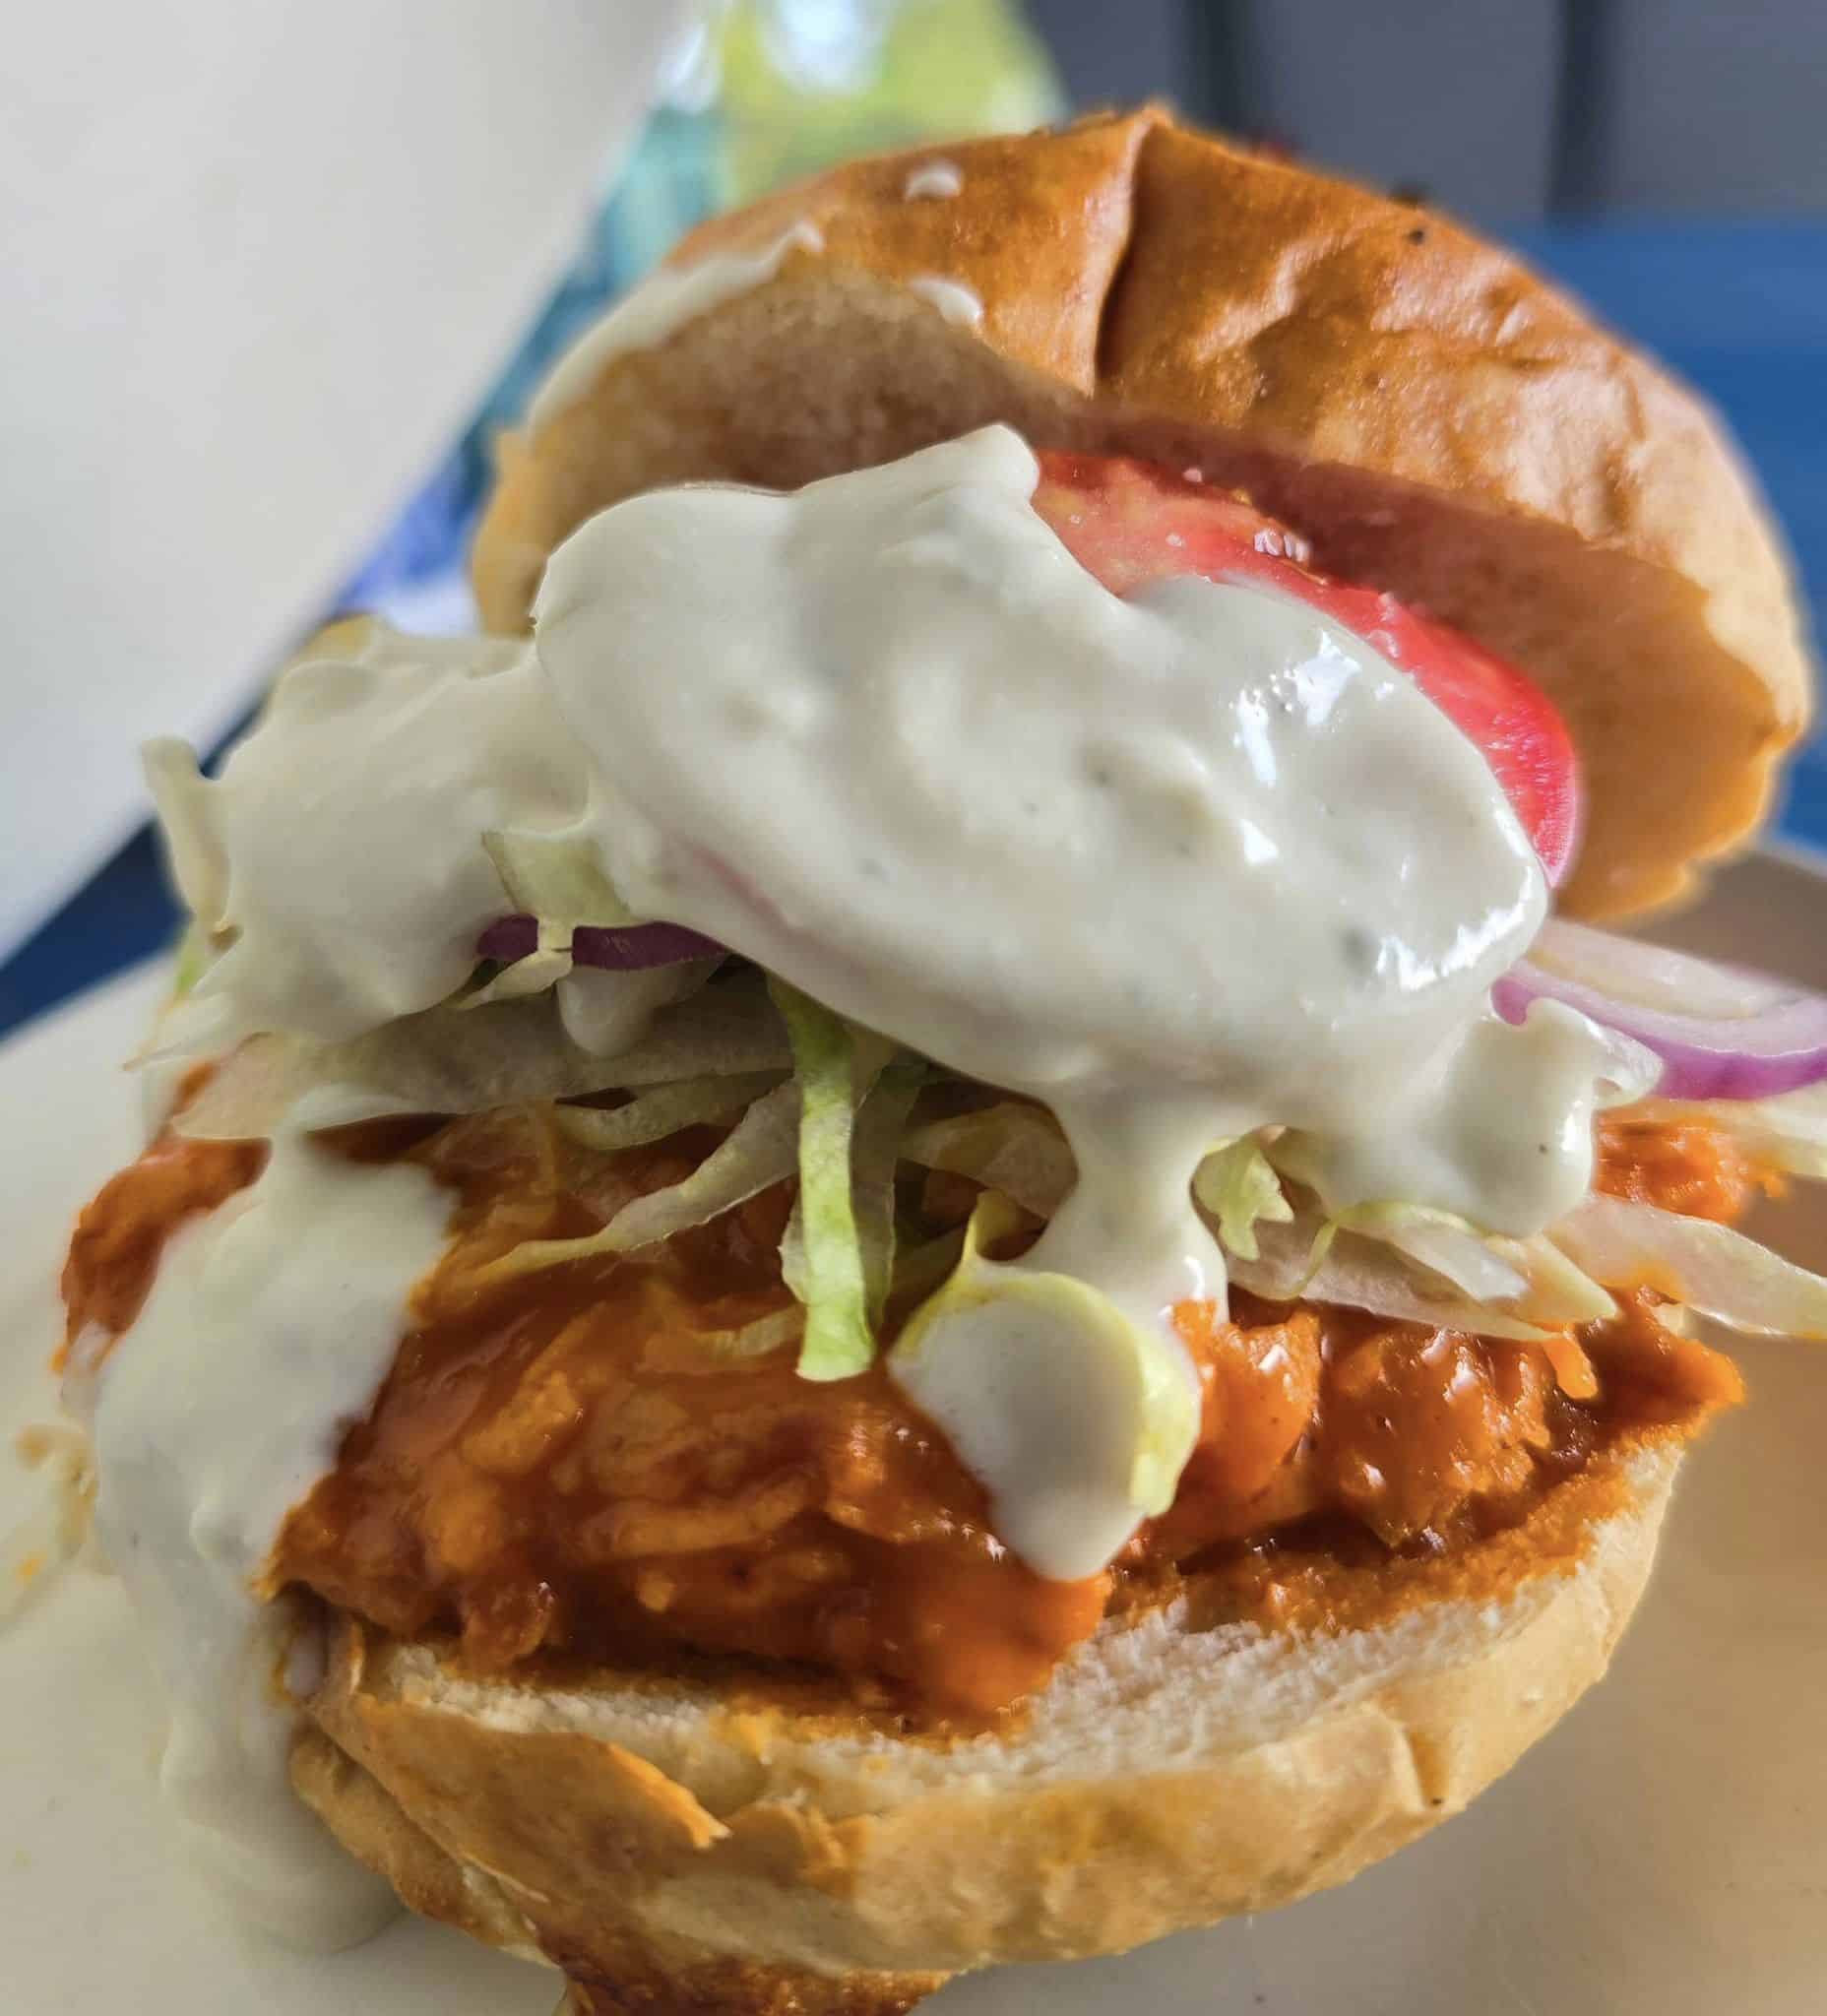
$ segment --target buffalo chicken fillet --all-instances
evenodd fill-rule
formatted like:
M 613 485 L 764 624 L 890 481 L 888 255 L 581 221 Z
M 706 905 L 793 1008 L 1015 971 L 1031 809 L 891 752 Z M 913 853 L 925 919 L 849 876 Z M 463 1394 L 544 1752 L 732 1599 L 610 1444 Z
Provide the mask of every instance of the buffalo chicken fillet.
M 493 638 L 426 641 L 353 621 L 309 646 L 213 780 L 174 742 L 147 752 L 173 871 L 193 916 L 177 990 L 151 1040 L 153 1139 L 83 1213 L 66 1265 L 65 1394 L 94 1440 L 98 1537 L 151 1631 L 173 1711 L 162 1778 L 178 1830 L 208 1873 L 270 1930 L 332 1944 L 362 1936 L 395 1900 L 561 1970 L 574 2011 L 899 2011 L 968 1968 L 1106 1952 L 1336 1884 L 1468 1802 L 1598 1678 L 1641 1590 L 1683 1448 L 1742 1388 L 1689 1312 L 1743 1330 L 1827 1336 L 1827 1289 L 1736 1228 L 1754 1198 L 1827 1169 L 1827 1003 L 1580 922 L 1668 894 L 1753 821 L 1807 690 L 1782 557 L 1729 450 L 1692 400 L 1504 258 L 1436 220 L 1141 115 L 850 166 L 705 229 L 559 364 L 505 458 L 475 562 Z

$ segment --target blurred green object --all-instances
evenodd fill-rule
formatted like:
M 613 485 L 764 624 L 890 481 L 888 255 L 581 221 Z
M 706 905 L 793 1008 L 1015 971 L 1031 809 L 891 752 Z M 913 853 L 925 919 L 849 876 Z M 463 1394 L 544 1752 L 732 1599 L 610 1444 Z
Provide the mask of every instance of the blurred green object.
M 1011 0 L 727 0 L 705 33 L 701 55 L 720 125 L 725 201 L 737 204 L 849 156 L 928 140 L 1031 128 L 1060 117 L 1066 101 L 1044 48 Z

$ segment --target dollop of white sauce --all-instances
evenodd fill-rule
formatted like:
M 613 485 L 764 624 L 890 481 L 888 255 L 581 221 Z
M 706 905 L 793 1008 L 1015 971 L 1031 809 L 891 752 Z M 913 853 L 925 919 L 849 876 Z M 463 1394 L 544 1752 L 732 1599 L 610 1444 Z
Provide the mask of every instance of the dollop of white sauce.
M 823 235 L 814 223 L 802 219 L 767 247 L 753 254 L 716 254 L 683 267 L 661 267 L 587 330 L 562 354 L 535 396 L 527 415 L 528 431 L 534 439 L 588 393 L 610 361 L 626 351 L 655 347 L 680 329 L 721 304 L 775 278 L 789 252 L 797 247 L 816 255 L 824 250 Z
M 1471 1022 L 1406 1083 L 1372 1122 L 1323 1135 L 1296 1129 L 1283 1136 L 1275 1155 L 1282 1171 L 1309 1185 L 1334 1214 L 1380 1201 L 1416 1199 L 1470 1220 L 1487 1230 L 1525 1238 L 1561 1219 L 1584 1199 L 1591 1185 L 1593 1123 L 1596 1108 L 1615 1101 L 1609 1082 L 1614 1045 L 1588 1018 L 1559 1002 L 1534 1003 L 1520 1046 L 1509 1025 L 1485 1015 Z M 1527 1057 L 1527 1071 L 1518 1079 L 1519 1051 Z
M 154 744 L 147 764 L 162 813 L 186 900 L 207 924 L 233 936 L 173 1020 L 179 1030 L 226 1043 L 257 1031 L 285 1031 L 337 1042 L 446 999 L 475 969 L 478 933 L 509 908 L 501 879 L 478 837 L 500 827 L 558 828 L 577 818 L 587 799 L 588 774 L 552 707 L 545 676 L 529 646 L 494 640 L 413 638 L 371 626 L 356 642 L 345 636 L 293 663 L 277 682 L 258 727 L 232 751 L 218 782 L 201 780 L 183 744 Z
M 581 527 L 547 568 L 532 652 L 433 664 L 411 644 L 386 669 L 339 667 L 288 683 L 218 785 L 174 793 L 216 836 L 222 913 L 239 936 L 208 977 L 230 1020 L 338 1037 L 436 1000 L 465 977 L 478 929 L 502 905 L 479 836 L 492 827 L 561 828 L 586 842 L 635 914 L 695 926 L 849 1016 L 973 1077 L 1047 1101 L 1071 1137 L 1080 1182 L 1022 1266 L 1082 1281 L 1177 1351 L 1166 1315 L 1177 1299 L 1225 1295 L 1224 1260 L 1189 1196 L 1192 1171 L 1211 1145 L 1273 1123 L 1330 1205 L 1400 1199 L 1524 1236 L 1547 1225 L 1590 1186 L 1592 1098 L 1608 1065 L 1606 1040 L 1582 1018 L 1539 1009 L 1518 1029 L 1489 1013 L 1489 984 L 1524 953 L 1546 913 L 1546 883 L 1528 840 L 1479 750 L 1372 645 L 1261 586 L 1172 578 L 1119 599 L 1084 571 L 1031 506 L 1039 466 L 1008 428 L 991 429 L 788 495 L 706 485 L 635 496 Z M 566 1019 L 617 1032 L 625 1005 L 579 984 Z M 1026 1405 L 1007 1381 L 973 1402 L 980 1412 Z M 1028 1486 L 1015 1473 L 984 1481 L 1011 1508 Z
M 607 1059 L 622 1053 L 642 1038 L 656 1014 L 702 984 L 713 962 L 688 961 L 674 966 L 620 972 L 578 967 L 556 983 L 555 990 L 561 1024 L 567 1036 L 581 1048 Z
M 1489 1015 L 1488 986 L 1526 948 L 1545 914 L 1546 885 L 1534 850 L 1480 754 L 1389 661 L 1301 602 L 1254 588 L 1178 577 L 1118 599 L 1080 568 L 1030 505 L 1038 465 L 1012 431 L 996 428 L 788 496 L 703 487 L 634 497 L 582 528 L 552 559 L 536 608 L 537 650 L 594 775 L 592 829 L 615 886 L 639 909 L 704 929 L 849 1015 L 971 1075 L 1048 1100 L 1071 1135 L 1081 1180 L 1026 1263 L 1092 1283 L 1134 1318 L 1160 1325 L 1176 1298 L 1224 1293 L 1223 1258 L 1189 1201 L 1192 1170 L 1210 1143 L 1278 1122 L 1327 1142 L 1336 1188 L 1376 1155 L 1382 1195 L 1440 1205 L 1518 1229 L 1591 1175 L 1566 1031 L 1535 1021 L 1516 1030 Z
M 416 1166 L 358 1166 L 292 1133 L 279 1139 L 260 1180 L 171 1238 L 142 1312 L 105 1358 L 94 1400 L 98 1536 L 151 1636 L 172 1714 L 160 1782 L 205 1875 L 259 1925 L 295 1944 L 334 1948 L 369 1935 L 395 1909 L 389 1887 L 358 1866 L 291 1792 L 286 1765 L 296 1718 L 281 1688 L 292 1619 L 284 1605 L 261 1601 L 255 1587 L 288 1513 L 334 1466 L 343 1432 L 366 1413 L 407 1328 L 410 1291 L 441 1255 L 452 1199 Z M 299 1112 L 301 1126 L 337 1117 L 321 1105 Z
M 1166 1512 L 1198 1433 L 1202 1405 L 1199 1384 L 1182 1348 L 1156 1324 L 1132 1325 L 1111 1301 L 1068 1277 L 976 1259 L 910 1325 L 890 1355 L 890 1372 L 917 1406 L 944 1428 L 961 1462 L 990 1488 L 993 1530 L 1003 1543 L 1041 1576 L 1073 1581 L 1099 1572 L 1130 1539 L 1140 1518 Z
M 982 301 L 975 291 L 963 284 L 941 276 L 921 275 L 910 279 L 907 284 L 909 289 L 935 307 L 947 322 L 957 326 L 975 329 L 980 326 L 984 313 Z
M 924 162 L 910 172 L 904 185 L 904 199 L 909 200 L 955 198 L 963 191 L 964 179 L 962 171 L 953 160 L 934 158 Z
M 984 1080 L 1096 1113 L 1096 1133 L 1227 1137 L 1272 1122 L 1356 1136 L 1390 1115 L 1446 1045 L 1486 1015 L 1488 984 L 1522 953 L 1546 910 L 1541 865 L 1481 756 L 1397 668 L 1305 605 L 1255 588 L 1174 578 L 1121 600 L 1078 565 L 1029 504 L 1037 464 L 1016 435 L 996 428 L 788 496 L 704 486 L 635 497 L 584 526 L 554 556 L 537 606 L 537 652 L 594 778 L 590 827 L 614 884 L 639 910 L 702 927 L 851 1016 Z M 1493 1022 L 1492 1050 L 1513 1078 L 1538 1041 Z

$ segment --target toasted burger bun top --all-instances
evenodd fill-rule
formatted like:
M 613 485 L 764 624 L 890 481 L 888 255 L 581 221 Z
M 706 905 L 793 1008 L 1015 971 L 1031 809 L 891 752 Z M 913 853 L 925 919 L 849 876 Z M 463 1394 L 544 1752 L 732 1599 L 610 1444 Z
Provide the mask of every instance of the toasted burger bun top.
M 1030 136 L 982 140 L 850 163 L 693 231 L 669 264 L 763 251 L 803 220 L 824 244 L 789 246 L 772 276 L 603 365 L 591 387 L 529 437 L 509 436 L 473 556 L 478 602 L 490 628 L 522 627 L 547 554 L 584 518 L 637 489 L 714 477 L 788 488 L 1005 418 L 1038 445 L 1140 454 L 1236 487 L 1309 536 L 1319 569 L 1387 588 L 1508 656 L 1550 691 L 1580 743 L 1589 788 L 1588 832 L 1562 906 L 1589 915 L 1633 911 L 1677 895 L 1694 865 L 1746 834 L 1767 803 L 1775 760 L 1806 724 L 1810 676 L 1785 552 L 1745 470 L 1705 405 L 1512 259 L 1435 216 L 1189 131 L 1153 109 Z M 982 304 L 979 322 L 948 319 L 921 281 L 965 286 Z M 958 169 L 956 195 L 908 195 L 912 171 L 940 158 Z

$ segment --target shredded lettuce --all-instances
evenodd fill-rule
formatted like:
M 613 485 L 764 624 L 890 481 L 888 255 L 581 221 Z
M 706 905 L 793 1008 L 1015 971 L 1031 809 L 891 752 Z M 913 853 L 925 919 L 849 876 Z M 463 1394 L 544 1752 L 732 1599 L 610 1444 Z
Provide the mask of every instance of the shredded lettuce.
M 551 995 L 498 1002 L 465 1013 L 446 1005 L 389 1024 L 347 1043 L 325 1044 L 284 1036 L 256 1036 L 236 1048 L 179 1119 L 179 1131 L 201 1138 L 268 1138 L 301 1097 L 325 1084 L 371 1096 L 375 1114 L 402 1110 L 453 1114 L 670 1083 L 706 1076 L 741 1076 L 788 1070 L 792 1057 L 785 1029 L 758 976 L 741 975 L 655 1012 L 645 1036 L 614 1056 L 601 1056 L 569 1039 Z
M 764 1356 L 794 1343 L 802 1336 L 805 1318 L 797 1304 L 768 1313 L 736 1328 L 694 1333 L 693 1342 L 715 1358 L 733 1361 Z
M 1610 1320 L 1617 1315 L 1617 1305 L 1609 1293 L 1542 1233 L 1521 1241 L 1494 1235 L 1487 1242 L 1490 1249 L 1522 1275 L 1526 1287 L 1518 1299 L 1520 1312 L 1535 1322 L 1557 1328 Z
M 537 939 L 534 952 L 499 967 L 484 982 L 468 987 L 449 1003 L 455 1010 L 468 1011 L 501 1001 L 517 999 L 543 992 L 568 976 L 573 971 L 570 922 L 554 922 L 540 916 L 537 922 Z
M 1616 1316 L 1614 1299 L 1545 1234 L 1519 1240 L 1480 1233 L 1462 1222 L 1400 1205 L 1367 1208 L 1334 1220 L 1306 1208 L 1289 1224 L 1264 1228 L 1258 1257 L 1233 1259 L 1230 1276 L 1240 1286 L 1275 1300 L 1314 1299 L 1365 1308 L 1369 1313 L 1514 1340 L 1547 1343 L 1565 1328 Z M 1486 1258 L 1498 1273 L 1485 1274 Z
M 222 1059 L 238 1045 L 259 1034 L 227 995 L 211 989 L 214 962 L 200 973 L 187 992 L 172 995 L 158 1014 L 149 1035 L 128 1060 L 128 1069 L 138 1070 L 179 1066 L 195 1061 Z
M 641 921 L 625 904 L 603 872 L 596 847 L 578 833 L 496 830 L 485 831 L 480 837 L 514 910 L 562 926 L 567 944 L 571 928 L 580 924 L 615 926 Z
M 923 1060 L 903 1056 L 888 1062 L 860 1106 L 852 1149 L 852 1190 L 871 1321 L 880 1324 L 896 1267 L 896 1177 L 901 1159 L 901 1145 L 914 1102 L 929 1074 Z
M 800 1193 L 782 1252 L 786 1281 L 802 1306 L 706 1348 L 742 1353 L 775 1349 L 791 1336 L 800 1339 L 799 1371 L 810 1379 L 839 1379 L 865 1369 L 875 1355 L 872 1322 L 885 1302 L 893 1265 L 894 1182 L 900 1136 L 926 1070 L 918 1060 L 892 1061 L 892 1046 L 775 980 L 770 991 L 792 1052 L 793 1078 L 782 1084 L 776 1071 L 708 1073 L 651 1087 L 617 1109 L 558 1107 L 553 1116 L 563 1133 L 586 1148 L 611 1154 L 744 1107 L 733 1129 L 705 1162 L 681 1181 L 628 1202 L 596 1232 L 576 1239 L 525 1241 L 488 1266 L 485 1279 L 514 1278 L 551 1266 L 632 1252 L 703 1224 L 797 1171 Z
M 1387 1243 L 1476 1301 L 1514 1303 L 1526 1292 L 1528 1278 L 1495 1251 L 1476 1227 L 1462 1217 L 1428 1207 L 1397 1203 L 1362 1205 L 1338 1215 L 1340 1226 Z
M 702 1164 L 681 1181 L 627 1202 L 598 1232 L 573 1239 L 524 1241 L 481 1270 L 483 1280 L 513 1278 L 554 1265 L 632 1252 L 673 1236 L 722 1215 L 794 1172 L 800 1134 L 800 1086 L 787 1082 L 750 1104 L 733 1130 Z
M 1231 1257 L 1230 1276 L 1240 1286 L 1278 1301 L 1311 1297 L 1367 1307 L 1374 1313 L 1536 1342 L 1551 1327 L 1616 1313 L 1610 1298 L 1546 1242 L 1490 1238 L 1451 1215 L 1405 1204 L 1368 1205 L 1335 1220 L 1310 1209 L 1296 1213 L 1258 1139 L 1244 1136 L 1212 1152 L 1194 1175 L 1194 1194 Z M 1025 1102 L 1008 1102 L 912 1129 L 902 1155 L 920 1166 L 951 1170 L 993 1186 L 1040 1218 L 1050 1217 L 1077 1178 L 1071 1151 L 1050 1112 Z
M 1670 1213 L 1644 1203 L 1594 1193 L 1547 1234 L 1587 1274 L 1612 1288 L 1648 1287 L 1738 1331 L 1827 1340 L 1827 1281 L 1783 1259 L 1728 1226 Z
M 1387 1244 L 1342 1227 L 1312 1211 L 1300 1211 L 1290 1225 L 1257 1222 L 1258 1259 L 1232 1258 L 1229 1276 L 1239 1286 L 1270 1300 L 1292 1301 L 1305 1297 L 1362 1308 L 1376 1315 L 1520 1341 L 1541 1342 L 1547 1333 L 1542 1325 L 1463 1294 Z
M 553 1107 L 554 1121 L 563 1134 L 585 1148 L 607 1154 L 662 1140 L 690 1125 L 717 1121 L 747 1106 L 782 1084 L 778 1071 L 746 1074 L 710 1074 L 650 1088 L 620 1107 L 610 1109 L 566 1105 Z
M 1259 1219 L 1281 1224 L 1292 1221 L 1293 1213 L 1276 1173 L 1255 1138 L 1246 1136 L 1215 1148 L 1200 1165 L 1194 1178 L 1194 1195 L 1201 1206 L 1216 1222 L 1221 1242 L 1231 1252 L 1249 1261 L 1260 1257 L 1254 1228 Z
M 888 1063 L 863 1095 L 857 1110 L 850 1152 L 851 1198 L 858 1243 L 861 1250 L 868 1311 L 872 1325 L 880 1322 L 896 1271 L 895 1180 L 907 1119 L 928 1072 L 919 1059 L 905 1057 Z M 800 1299 L 807 1281 L 802 1192 L 795 1202 L 782 1244 L 784 1276 Z
M 777 978 L 770 987 L 792 1043 L 798 1099 L 798 1234 L 795 1249 L 783 1252 L 788 1284 L 807 1311 L 798 1368 L 801 1377 L 822 1382 L 850 1378 L 865 1370 L 874 1357 L 867 1280 L 852 1192 L 852 1144 L 858 1105 L 882 1065 L 879 1046 L 872 1066 L 865 1059 L 865 1044 L 844 1020 Z
M 172 999 L 180 1002 L 189 995 L 212 962 L 215 955 L 210 933 L 193 919 L 179 937 L 174 950 L 172 973 Z
M 658 1013 L 643 1038 L 610 1059 L 610 1084 L 631 1090 L 707 1073 L 728 1074 L 790 1070 L 792 1051 L 784 1023 L 773 1004 L 763 976 L 753 972 L 740 974 L 698 992 Z
M 535 951 L 506 965 L 484 984 L 462 995 L 456 1005 L 469 1008 L 539 992 L 569 978 L 574 971 L 572 940 L 579 926 L 621 926 L 641 921 L 622 900 L 602 870 L 595 845 L 578 833 L 497 829 L 484 832 L 480 838 L 515 911 L 536 918 L 537 935 Z
M 1074 1185 L 1078 1171 L 1069 1146 L 1052 1113 L 1033 1104 L 1010 1101 L 973 1111 L 928 1122 L 910 1131 L 901 1145 L 902 1158 L 922 1166 L 967 1176 L 1002 1193 L 1040 1218 L 1050 1217 Z
M 719 963 L 713 959 L 644 969 L 612 970 L 578 965 L 556 982 L 555 990 L 560 1024 L 569 1039 L 589 1053 L 621 1060 L 653 1031 L 656 1016 L 703 988 Z
M 964 1250 L 967 1227 L 959 1226 L 946 1232 L 910 1246 L 899 1247 L 895 1255 L 889 1294 L 896 1299 L 923 1299 L 939 1288 L 956 1268 Z M 986 1193 L 982 1203 L 998 1193 Z

